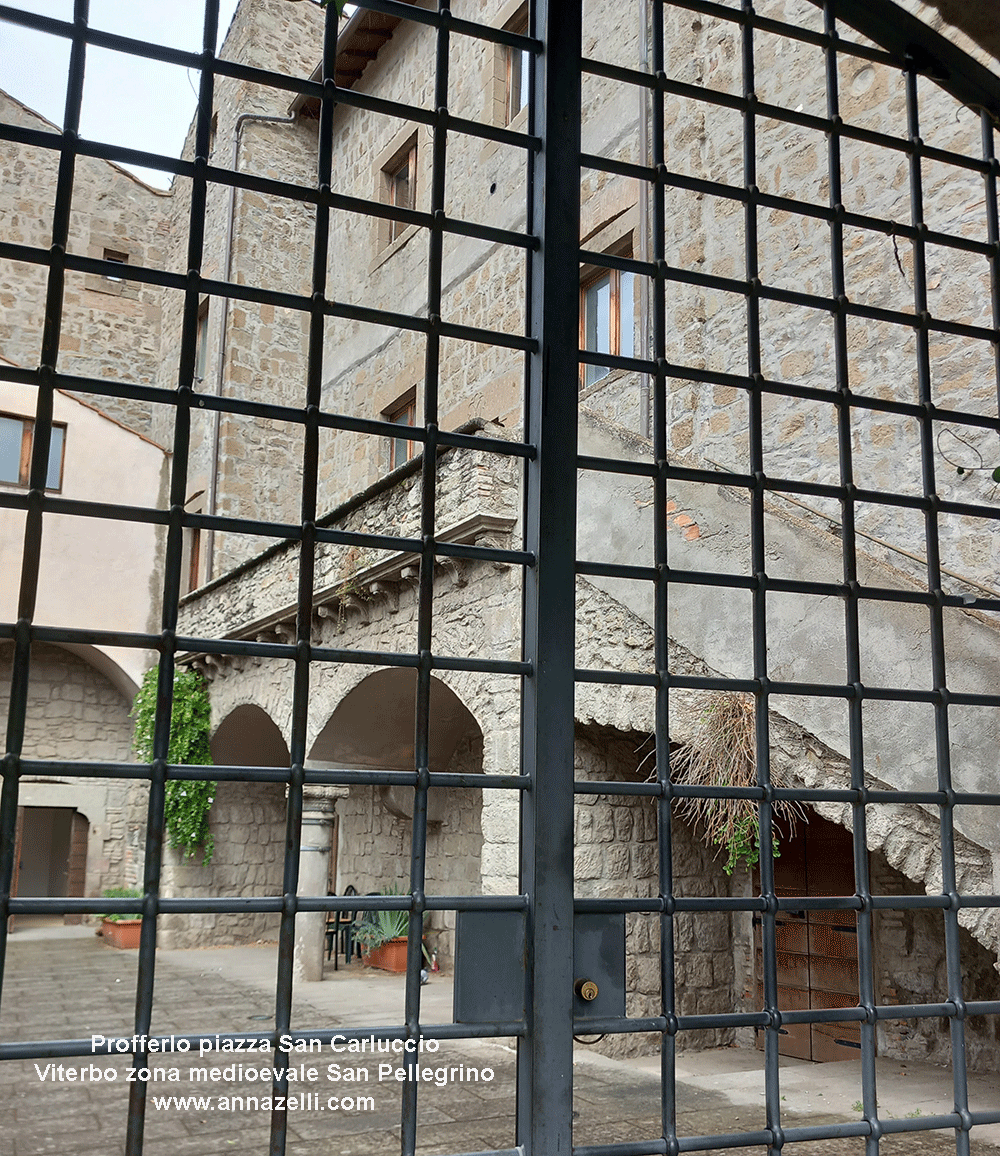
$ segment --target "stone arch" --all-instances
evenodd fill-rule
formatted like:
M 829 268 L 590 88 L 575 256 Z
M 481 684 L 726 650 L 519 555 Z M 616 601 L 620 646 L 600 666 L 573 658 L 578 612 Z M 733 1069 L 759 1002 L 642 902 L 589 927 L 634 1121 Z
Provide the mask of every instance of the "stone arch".
M 215 729 L 211 739 L 211 753 L 215 765 L 238 765 L 284 767 L 289 766 L 289 750 L 281 730 L 266 711 L 255 703 L 246 703 L 233 708 Z
M 408 667 L 378 670 L 359 679 L 335 707 L 310 748 L 309 761 L 315 765 L 398 770 L 413 769 L 416 672 Z M 340 889 L 351 883 L 361 893 L 408 885 L 413 792 L 409 788 L 352 786 L 347 797 L 338 801 L 339 822 L 337 875 Z M 473 894 L 481 891 L 482 793 L 481 788 L 435 788 L 429 792 L 426 885 L 429 894 Z M 477 721 L 453 689 L 434 676 L 431 683 L 430 716 L 430 770 L 483 772 L 483 733 Z M 452 956 L 454 912 L 434 912 L 428 924 L 428 941 L 446 964 Z
M 286 817 L 285 784 L 280 782 L 245 782 L 220 780 L 208 820 L 214 843 L 213 859 L 206 869 L 197 859 L 184 861 L 181 851 L 165 851 L 163 870 L 163 894 L 194 896 L 268 896 L 281 895 Z M 255 703 L 241 703 L 230 710 L 215 729 L 211 739 L 211 752 L 215 766 L 260 766 L 288 768 L 290 752 L 280 729 L 265 709 Z M 280 917 L 276 914 L 247 912 L 236 914 L 162 916 L 164 942 L 171 947 L 191 947 L 275 938 Z
M 132 676 L 106 651 L 96 646 L 74 643 L 58 643 L 57 648 L 78 656 L 102 675 L 119 691 L 124 699 L 131 705 L 139 688 Z
M 311 760 L 342 766 L 373 767 L 384 769 L 409 769 L 413 768 L 416 671 L 410 668 L 390 668 L 377 671 L 361 679 L 341 700 L 312 744 L 309 756 Z M 432 771 L 446 770 L 459 742 L 468 734 L 481 731 L 474 717 L 452 688 L 437 677 L 432 677 L 430 697 L 430 738 L 429 763 Z
M 128 762 L 132 757 L 133 722 L 128 715 L 136 685 L 116 661 L 97 647 L 82 645 L 59 645 L 35 642 L 32 648 L 24 748 L 25 758 L 93 762 Z M 99 896 L 109 886 L 133 885 L 142 878 L 148 787 L 146 781 L 57 774 L 52 770 L 43 776 L 23 775 L 18 799 L 21 807 L 68 809 L 75 812 L 73 845 L 81 860 L 82 892 L 87 896 Z M 0 716 L 6 717 L 14 646 L 3 640 L 0 644 Z

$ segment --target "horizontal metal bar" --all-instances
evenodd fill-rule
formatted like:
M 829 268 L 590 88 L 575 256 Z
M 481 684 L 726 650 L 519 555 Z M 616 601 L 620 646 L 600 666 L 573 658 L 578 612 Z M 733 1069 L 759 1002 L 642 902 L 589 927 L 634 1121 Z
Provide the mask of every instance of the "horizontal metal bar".
M 596 171 L 704 195 L 744 205 L 752 205 L 829 223 L 835 223 L 917 242 L 921 236 L 913 224 L 851 211 L 841 204 L 833 207 L 793 197 L 753 190 L 704 177 L 694 177 L 659 166 L 653 168 L 634 162 L 593 154 L 584 154 L 581 159 L 584 166 Z M 924 236 L 928 242 L 957 250 L 974 252 L 987 257 L 991 255 L 988 242 L 977 241 L 958 235 L 928 230 Z M 757 282 L 750 283 L 735 281 L 733 291 L 763 297 L 788 292 Z M 875 142 L 870 139 L 879 135 L 866 130 L 849 131 L 842 129 L 839 135 L 853 136 L 868 143 L 892 142 L 898 148 L 909 142 L 886 137 L 884 142 Z M 772 118 L 801 123 L 810 118 L 804 113 Z M 947 155 L 936 159 L 958 166 L 962 157 Z M 690 274 L 664 263 L 663 269 L 674 269 L 675 277 L 687 279 Z M 960 167 L 983 170 L 983 161 L 970 161 Z M 849 299 L 833 303 L 835 308 L 852 309 Z M 805 299 L 819 302 L 827 299 L 805 295 Z M 734 107 L 740 98 L 731 97 Z M 930 150 L 923 149 L 920 156 L 925 156 Z M 704 94 L 706 90 L 699 88 L 694 91 Z
M 437 318 L 429 318 L 327 299 L 323 305 L 324 315 L 425 334 L 435 333 L 443 337 L 532 353 L 535 348 L 534 339 L 515 334 L 458 324 Z M 249 285 L 198 278 L 197 291 L 238 301 L 269 305 L 305 313 L 314 311 L 315 307 L 312 297 L 260 288 Z M 114 265 L 118 279 L 186 291 L 190 286 L 190 278 L 181 275 L 137 266 Z M 46 265 L 51 263 L 51 251 L 0 242 L 0 258 Z M 105 264 L 97 259 L 68 254 L 59 254 L 60 265 L 69 271 L 90 272 L 99 271 Z M 373 216 L 385 216 L 375 202 L 361 202 L 369 206 L 366 214 Z M 420 215 L 408 210 L 396 210 L 391 216 L 402 219 Z M 422 222 L 428 228 L 437 227 L 433 218 Z M 459 231 L 461 235 L 476 235 L 464 228 Z
M 269 896 L 157 897 L 157 913 L 228 913 L 297 911 L 318 912 L 351 911 L 410 911 L 416 908 L 411 895 L 383 896 L 375 894 L 348 896 L 295 896 L 291 901 L 282 895 Z M 144 914 L 145 899 L 115 899 L 95 897 L 11 897 L 9 910 L 13 914 Z M 522 911 L 527 909 L 527 897 L 516 895 L 448 896 L 424 896 L 420 910 L 465 911 Z
M 864 900 L 855 894 L 836 897 L 775 897 L 775 911 L 860 911 L 866 906 L 881 910 L 909 910 L 963 908 L 987 909 L 1000 905 L 1000 895 L 963 895 L 954 900 L 946 895 L 870 895 Z M 657 914 L 725 912 L 760 912 L 767 909 L 768 903 L 763 897 L 717 896 L 706 895 L 638 898 L 578 898 L 574 900 L 574 908 L 577 912 L 610 914 L 623 913 Z
M 91 778 L 150 779 L 152 774 L 149 764 L 20 759 L 17 766 L 22 775 L 58 775 L 62 777 Z M 290 769 L 274 767 L 208 765 L 167 765 L 166 773 L 167 780 L 202 781 L 261 782 L 288 783 Z M 304 771 L 304 783 L 322 785 L 396 785 L 416 787 L 417 771 L 359 770 L 335 769 L 323 770 L 308 768 Z M 522 790 L 530 788 L 530 780 L 527 776 L 477 773 L 429 772 L 429 786 L 446 789 L 484 788 Z
M 723 785 L 697 785 L 684 783 L 662 784 L 651 782 L 585 780 L 574 782 L 574 793 L 586 795 L 641 796 L 658 797 L 664 794 L 674 798 L 723 798 L 761 800 L 769 797 L 775 801 L 842 802 L 872 806 L 903 803 L 936 806 L 1000 806 L 1000 793 L 920 791 L 883 790 L 875 788 L 856 789 L 771 787 L 766 790 L 759 786 L 738 787 Z
M 601 576 L 628 580 L 654 582 L 658 576 L 656 568 L 647 566 L 626 565 L 579 560 L 576 563 L 576 574 L 586 576 Z

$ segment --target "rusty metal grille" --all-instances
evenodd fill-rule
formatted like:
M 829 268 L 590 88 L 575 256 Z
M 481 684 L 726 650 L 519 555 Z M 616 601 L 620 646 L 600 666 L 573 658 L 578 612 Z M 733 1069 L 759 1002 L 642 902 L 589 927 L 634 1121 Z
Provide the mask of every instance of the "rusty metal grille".
M 1000 694 L 958 688 L 946 652 L 950 616 L 972 611 L 995 622 L 1000 596 L 953 581 L 941 553 L 943 519 L 964 518 L 988 539 L 1000 516 L 992 496 L 961 500 L 942 484 L 941 430 L 981 438 L 980 460 L 999 446 L 1000 264 L 995 136 L 1000 117 L 1000 82 L 991 72 L 885 0 L 804 5 L 800 21 L 759 15 L 748 1 L 654 0 L 647 13 L 648 68 L 622 65 L 612 28 L 589 59 L 580 5 L 532 4 L 527 34 L 394 0 L 366 0 L 358 8 L 431 31 L 435 94 L 424 108 L 353 89 L 337 76 L 338 15 L 327 8 L 320 73 L 300 78 L 218 57 L 218 0 L 206 0 L 203 51 L 187 53 L 90 28 L 87 0 L 77 0 L 72 23 L 0 5 L 0 20 L 67 39 L 71 49 L 64 126 L 56 133 L 5 123 L 0 138 L 59 158 L 50 247 L 30 247 L 0 236 L 0 259 L 43 267 L 47 278 L 45 324 L 37 368 L 0 367 L 0 378 L 37 389 L 29 487 L 0 491 L 0 506 L 26 517 L 17 616 L 0 627 L 14 652 L 0 810 L 0 998 L 10 915 L 143 913 L 133 1030 L 148 1036 L 153 1008 L 158 915 L 263 912 L 280 913 L 274 1030 L 240 1038 L 330 1038 L 333 1030 L 292 1028 L 295 919 L 306 912 L 409 910 L 404 1023 L 336 1031 L 341 1035 L 401 1040 L 506 1037 L 517 1039 L 516 1148 L 494 1154 L 615 1156 L 738 1149 L 780 1151 L 809 1141 L 857 1138 L 870 1156 L 890 1134 L 948 1128 L 963 1156 L 978 1125 L 1000 1123 L 1000 1110 L 969 1105 L 966 1020 L 1000 1015 L 1000 999 L 966 999 L 960 938 L 962 912 L 1000 908 L 1000 895 L 964 887 L 956 854 L 956 812 L 997 814 L 1000 786 L 960 790 L 951 759 L 956 710 L 1000 710 Z M 646 1138 L 573 1148 L 573 914 L 604 912 L 655 919 L 659 950 L 659 1014 L 576 1024 L 577 1031 L 651 1036 L 660 1042 L 662 1130 Z M 12 898 L 19 781 L 25 775 L 144 780 L 149 786 L 142 900 Z M 150 764 L 73 762 L 23 757 L 33 647 L 45 643 L 153 649 L 160 654 L 155 758 Z M 163 895 L 164 784 L 184 778 L 287 785 L 287 822 L 282 893 L 252 898 Z M 160 631 L 141 633 L 50 626 L 36 615 L 45 529 L 56 516 L 157 525 L 164 533 Z M 196 654 L 293 664 L 289 767 L 174 767 L 167 762 L 175 661 Z M 174 425 L 169 498 L 163 508 L 74 500 L 45 490 L 56 389 L 169 407 Z M 409 895 L 378 898 L 298 894 L 304 787 L 319 784 L 413 789 Z M 421 920 L 425 911 L 525 911 L 528 930 L 526 1019 L 480 1025 L 426 1024 L 421 1017 Z M 69 375 L 59 368 L 67 274 L 91 274 L 172 291 L 184 301 L 176 388 Z M 186 529 L 297 544 L 296 636 L 285 643 L 179 633 Z M 68 243 L 79 157 L 143 165 L 177 175 L 191 189 L 184 273 L 75 254 Z M 284 423 L 302 433 L 299 516 L 289 521 L 187 512 L 191 421 L 198 410 Z M 307 769 L 310 687 L 342 663 L 416 671 L 414 767 L 406 771 Z M 199 77 L 193 159 L 178 160 L 84 139 L 78 134 L 87 52 L 98 47 L 189 68 Z M 329 545 L 408 553 L 419 568 L 416 643 L 408 652 L 325 647 L 312 641 L 317 553 Z M 210 392 L 198 380 L 199 311 L 204 297 L 294 311 L 305 320 L 308 347 L 299 406 Z M 519 893 L 471 896 L 427 893 L 425 880 L 428 792 L 486 787 L 520 796 Z M 305 294 L 205 272 L 207 206 L 216 187 L 298 202 L 312 212 L 312 279 Z M 339 530 L 318 499 L 323 431 L 416 442 L 420 483 L 419 534 L 408 536 Z M 211 163 L 213 92 L 220 76 L 310 100 L 318 110 L 318 155 L 312 183 L 257 176 Z M 687 1031 L 752 1028 L 763 1036 L 765 1127 L 710 1135 L 677 1132 L 675 1049 Z M 340 411 L 324 403 L 324 336 L 334 318 L 422 337 L 421 422 L 411 427 Z M 430 770 L 432 672 L 507 677 L 521 688 L 520 764 L 475 777 Z M 654 799 L 658 822 L 656 895 L 584 899 L 573 891 L 574 800 L 588 795 Z M 758 803 L 760 891 L 742 896 L 680 895 L 675 885 L 671 827 L 677 807 L 694 798 L 749 799 Z M 435 565 L 445 558 L 510 566 L 522 573 L 521 658 L 442 653 L 435 647 Z M 331 238 L 343 213 L 417 228 L 427 245 L 426 308 L 412 314 L 348 302 L 328 269 Z M 759 921 L 761 1006 L 680 1014 L 675 979 L 677 920 L 740 912 Z M 379 203 L 339 189 L 333 118 L 341 105 L 430 130 L 430 194 L 424 206 Z M 673 773 L 670 699 L 688 690 L 752 696 L 757 786 L 690 786 Z M 784 1124 L 779 1046 L 790 1025 L 856 1024 L 861 1118 L 800 1127 Z M 522 471 L 524 540 L 517 549 L 442 540 L 437 499 L 443 451 L 474 451 L 514 460 Z M 879 1116 L 875 1032 L 882 1021 L 946 1019 L 950 1035 L 954 1112 L 908 1120 Z M 589 687 L 628 688 L 654 704 L 655 775 L 632 782 L 574 779 L 575 699 Z M 856 921 L 859 995 L 841 1007 L 788 1009 L 779 998 L 777 944 L 786 911 Z M 773 803 L 838 804 L 850 809 L 855 874 L 847 894 L 789 896 L 776 887 Z M 473 346 L 508 349 L 523 357 L 523 438 L 507 439 L 440 428 L 442 363 Z M 873 920 L 879 911 L 940 911 L 946 949 L 946 988 L 933 1003 L 879 1004 L 873 976 Z M 515 333 L 445 319 L 445 243 L 458 236 L 509 249 L 524 284 L 524 325 Z M 843 704 L 849 783 L 776 787 L 771 777 L 773 714 L 788 701 Z M 450 111 L 452 47 L 465 38 L 530 54 L 528 121 L 521 129 L 492 125 Z M 650 668 L 577 665 L 575 588 L 579 579 L 627 586 L 652 606 Z M 520 151 L 524 162 L 523 229 L 448 214 L 448 149 L 459 136 Z M 869 819 L 887 805 L 925 809 L 937 822 L 941 886 L 924 894 L 875 894 L 868 869 Z M 639 376 L 649 446 L 630 458 L 579 452 L 581 366 Z M 676 565 L 671 504 L 679 487 L 694 495 L 726 489 L 745 497 L 747 557 L 730 565 Z M 884 702 L 930 711 L 932 783 L 922 790 L 875 786 L 866 746 L 867 711 Z M 812 679 L 774 667 L 775 603 L 784 597 L 839 604 L 844 677 Z M 580 348 L 580 282 L 598 269 L 636 277 L 643 312 L 633 355 Z M 732 390 L 745 411 L 745 448 L 727 464 L 676 461 L 677 397 Z M 581 492 L 592 477 L 648 487 L 651 538 L 604 554 L 578 535 Z M 906 606 L 923 615 L 931 662 L 915 686 L 871 683 L 865 614 L 879 606 Z M 590 249 L 580 238 L 581 182 L 595 175 L 638 182 L 646 250 Z M 775 572 L 768 529 L 774 501 L 803 504 L 837 531 L 842 573 Z M 875 509 L 922 522 L 919 583 L 878 583 L 860 563 L 859 512 Z M 833 480 L 768 467 L 775 401 L 824 413 L 834 448 Z M 919 489 L 899 492 L 870 482 L 855 466 L 858 416 L 913 423 Z M 671 647 L 673 605 L 699 591 L 701 614 L 744 640 L 745 670 L 682 670 Z M 761 139 L 776 126 L 795 126 L 819 140 L 825 201 L 779 191 L 764 168 Z M 742 238 L 741 264 L 713 271 L 671 247 L 671 221 L 690 203 L 712 203 Z M 830 325 L 832 355 L 822 381 L 794 381 L 774 371 L 771 306 L 800 310 L 799 327 Z M 642 109 L 648 156 L 588 152 L 584 94 L 594 84 Z M 845 147 L 858 143 L 905 161 L 908 212 L 888 215 L 853 203 Z M 734 34 L 739 85 L 729 89 L 679 75 L 673 37 L 693 20 Z M 884 239 L 909 286 L 909 301 L 893 306 L 852 296 L 846 236 L 850 230 Z M 734 117 L 738 159 L 726 172 L 685 170 L 674 134 L 679 108 Z M 767 37 L 812 51 L 821 104 L 795 108 L 767 99 L 756 55 Z M 841 115 L 843 62 L 868 64 L 898 77 L 902 106 L 894 126 L 874 130 Z M 925 218 L 928 165 L 974 175 L 985 198 L 980 229 L 952 233 Z M 829 288 L 789 287 L 776 278 L 774 216 L 820 235 Z M 912 374 L 916 390 L 865 388 L 852 367 L 853 324 L 876 324 Z M 731 301 L 734 322 L 700 360 L 685 357 L 678 312 L 687 289 Z M 963 342 L 990 362 L 992 399 L 972 402 L 935 380 L 935 341 Z M 943 91 L 953 107 L 970 106 L 982 122 L 980 150 L 960 153 L 921 137 L 925 100 Z M 971 282 L 959 317 L 935 299 L 928 272 L 930 250 L 982 262 L 989 290 Z M 0 1060 L 90 1055 L 82 1038 L 0 1044 Z M 126 1156 L 143 1153 L 147 1087 L 134 1083 L 127 1100 Z M 418 1083 L 401 1091 L 401 1151 L 408 1156 L 426 1139 L 418 1125 Z M 271 1118 L 270 1156 L 294 1153 L 284 1110 Z

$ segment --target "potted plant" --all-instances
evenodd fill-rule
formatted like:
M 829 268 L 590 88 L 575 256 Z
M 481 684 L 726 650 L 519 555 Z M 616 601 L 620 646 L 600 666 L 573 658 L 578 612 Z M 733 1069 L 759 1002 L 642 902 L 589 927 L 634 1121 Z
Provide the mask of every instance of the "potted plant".
M 361 913 L 354 935 L 361 946 L 364 965 L 398 973 L 405 972 L 407 959 L 407 941 L 409 929 L 410 913 L 406 910 L 380 910 Z M 380 893 L 387 896 L 404 894 L 394 888 L 387 888 Z M 426 946 L 422 945 L 423 955 L 430 965 Z
M 139 948 L 142 917 L 129 914 L 115 913 L 103 915 L 100 933 L 107 944 L 120 949 L 135 949 Z M 102 894 L 103 898 L 143 898 L 142 890 L 125 887 L 112 887 L 104 890 Z

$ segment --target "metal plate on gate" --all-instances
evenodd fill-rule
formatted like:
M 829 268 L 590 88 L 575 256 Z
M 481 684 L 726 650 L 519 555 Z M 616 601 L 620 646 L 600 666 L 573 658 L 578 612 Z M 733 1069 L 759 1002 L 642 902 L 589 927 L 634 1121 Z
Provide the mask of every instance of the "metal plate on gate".
M 591 981 L 597 985 L 598 993 L 591 1001 L 574 992 L 573 1013 L 575 1021 L 600 1018 L 625 1017 L 625 914 L 584 913 L 576 915 L 574 929 L 574 976 L 576 982 Z
M 517 911 L 459 911 L 456 917 L 453 1019 L 457 1023 L 484 1023 L 525 1019 L 526 1013 L 525 980 L 526 975 L 525 914 Z
M 525 918 L 522 912 L 468 912 L 457 912 L 454 993 L 454 1020 L 458 1023 L 489 1023 L 523 1019 L 526 1013 L 526 969 Z M 623 913 L 607 914 L 577 914 L 574 935 L 574 978 L 578 983 L 589 982 L 597 985 L 597 995 L 588 1001 L 574 991 L 573 1012 L 575 1021 L 625 1016 L 625 917 Z

